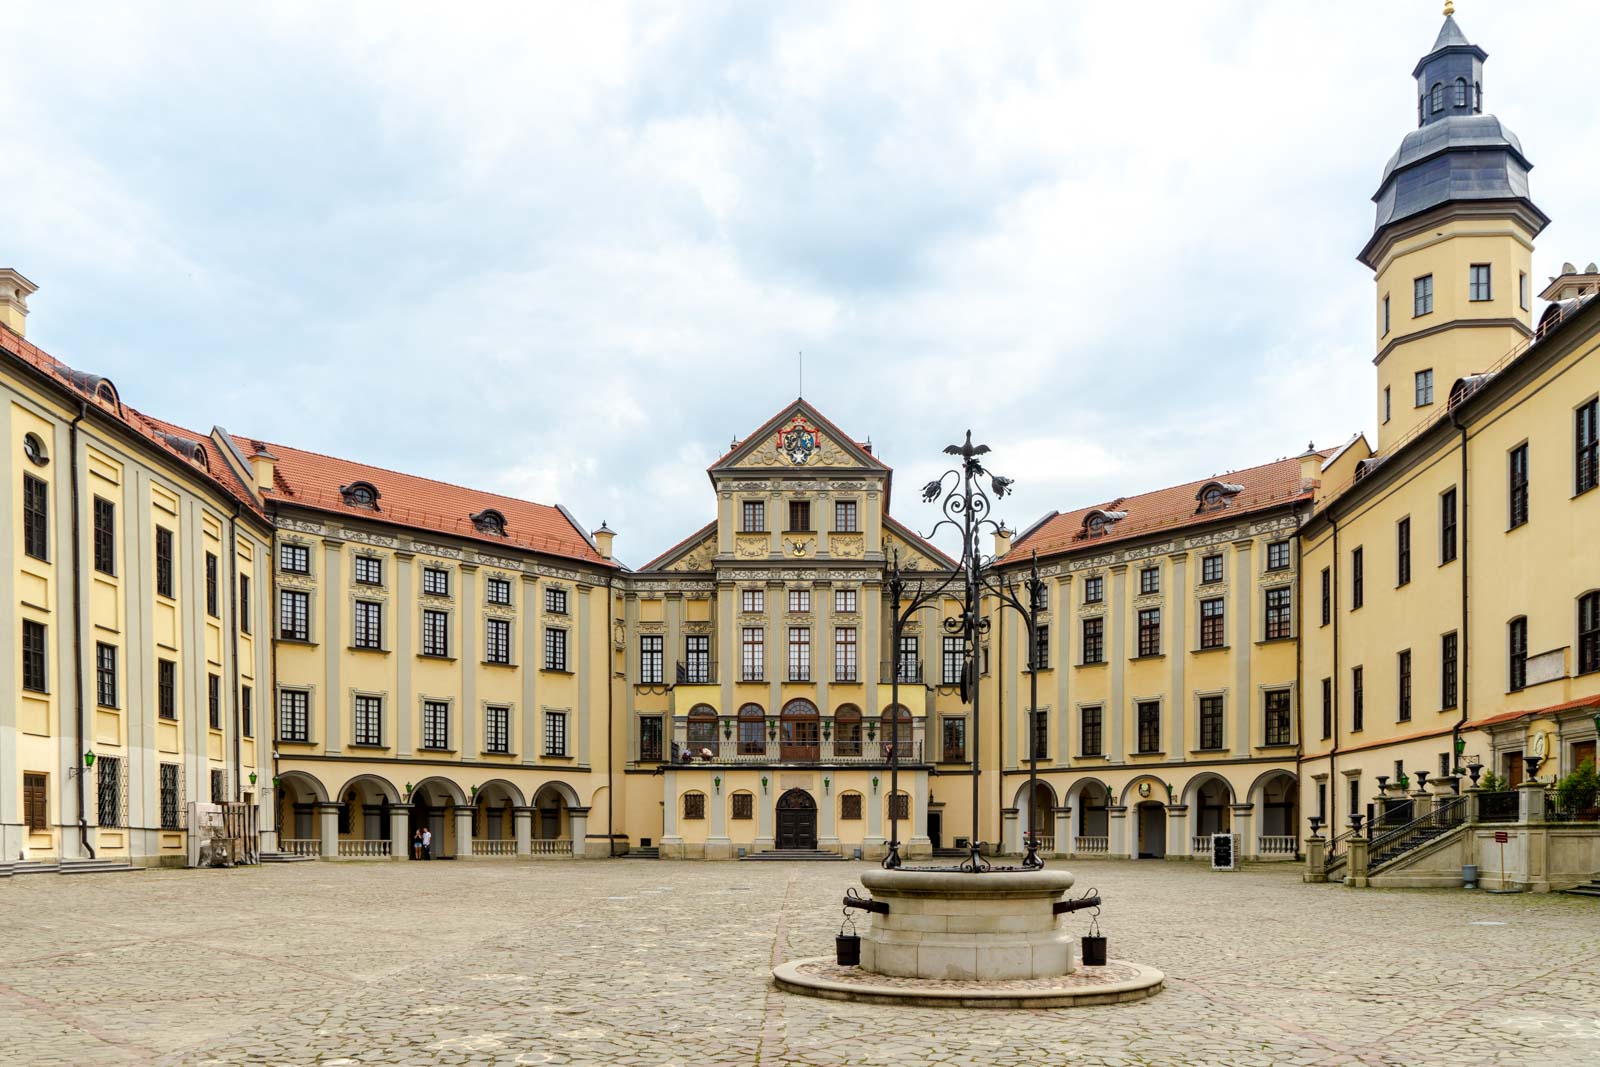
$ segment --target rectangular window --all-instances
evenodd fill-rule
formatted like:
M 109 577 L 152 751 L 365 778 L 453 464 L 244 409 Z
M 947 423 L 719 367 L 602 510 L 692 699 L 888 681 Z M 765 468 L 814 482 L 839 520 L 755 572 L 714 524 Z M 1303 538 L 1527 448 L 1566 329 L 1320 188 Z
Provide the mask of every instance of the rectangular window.
M 214 618 L 220 618 L 219 593 L 219 564 L 218 557 L 213 553 L 207 552 L 204 559 L 206 608 L 207 615 Z
M 1382 420 L 1385 424 L 1391 420 L 1392 416 L 1392 392 L 1391 387 L 1386 385 L 1383 390 L 1382 399 L 1383 411 Z
M 1038 625 L 1035 630 L 1035 638 L 1032 653 L 1031 666 L 1036 670 L 1044 670 L 1050 668 L 1049 645 L 1050 628 L 1046 625 Z
M 746 792 L 741 792 L 732 795 L 732 819 L 746 821 L 753 819 L 753 794 Z
M 960 685 L 965 665 L 965 639 L 959 636 L 948 636 L 943 637 L 941 681 L 943 685 L 951 686 Z
M 1159 567 L 1145 567 L 1140 570 L 1140 595 L 1148 595 L 1158 593 L 1160 589 L 1160 572 Z
M 118 704 L 117 650 L 115 646 L 99 642 L 96 647 L 96 683 L 97 704 L 103 707 L 116 708 Z
M 173 593 L 173 532 L 164 526 L 156 526 L 155 531 L 155 592 L 162 597 L 171 597 Z
M 1397 662 L 1398 688 L 1397 693 L 1397 721 L 1408 722 L 1412 717 L 1412 659 L 1410 650 L 1405 650 L 1398 653 Z
M 764 681 L 764 644 L 765 630 L 759 627 L 744 627 L 742 633 L 742 681 Z
M 1265 640 L 1274 640 L 1292 637 L 1292 592 L 1289 587 L 1265 590 Z
M 563 615 L 568 614 L 568 591 L 563 588 L 547 588 L 545 594 L 545 611 L 550 614 Z
M 1140 701 L 1136 707 L 1138 753 L 1143 754 L 1154 754 L 1160 752 L 1160 703 L 1152 701 Z
M 690 792 L 683 795 L 683 816 L 686 821 L 700 821 L 705 819 L 705 794 L 698 792 Z
M 1591 592 L 1579 598 L 1578 643 L 1577 670 L 1580 674 L 1600 671 L 1600 592 Z
M 491 754 L 509 754 L 509 739 L 510 707 L 502 705 L 489 705 L 485 709 L 484 751 Z
M 1214 649 L 1223 647 L 1225 622 L 1224 601 L 1222 597 L 1203 599 L 1200 604 L 1200 649 Z
M 811 611 L 811 594 L 809 590 L 803 589 L 790 589 L 788 595 L 788 610 L 793 613 L 806 613 Z
M 439 568 L 425 567 L 423 571 L 422 591 L 424 595 L 445 597 L 449 595 L 449 572 Z
M 1454 709 L 1458 707 L 1458 635 L 1454 632 L 1442 635 L 1441 641 L 1441 709 Z
M 1582 493 L 1600 486 L 1600 399 L 1592 399 L 1577 409 L 1575 415 L 1575 493 Z
M 1137 616 L 1138 636 L 1138 655 L 1142 657 L 1159 655 L 1161 650 L 1160 631 L 1160 623 L 1161 613 L 1159 608 L 1141 609 Z
M 641 635 L 639 642 L 640 653 L 639 682 L 645 685 L 658 685 L 664 683 L 664 638 L 660 635 Z
M 280 545 L 279 552 L 279 568 L 284 572 L 300 574 L 310 574 L 310 553 L 309 546 L 299 544 L 285 543 Z
M 295 690 L 284 690 L 279 692 L 279 738 L 285 741 L 304 742 L 309 741 L 309 692 Z
M 1087 665 L 1104 663 L 1104 620 L 1100 618 L 1082 619 L 1082 663 Z
M 96 571 L 110 575 L 115 575 L 115 507 L 113 503 L 97 496 L 93 499 L 93 564 Z
M 1398 520 L 1396 528 L 1397 556 L 1397 586 L 1403 586 L 1411 582 L 1411 525 L 1409 517 Z
M 1223 565 L 1223 557 L 1220 553 L 1202 557 L 1202 584 L 1221 582 L 1224 576 Z
M 1364 728 L 1364 671 L 1362 666 L 1352 667 L 1352 732 L 1359 731 Z
M 485 662 L 498 665 L 509 665 L 511 661 L 511 621 L 499 618 L 487 618 L 485 622 Z
M 207 691 L 209 728 L 220 731 L 223 727 L 223 722 L 221 702 L 221 679 L 219 675 L 213 674 L 208 674 L 208 686 Z
M 664 726 L 662 716 L 645 716 L 640 718 L 640 753 L 639 757 L 641 761 L 659 761 L 663 759 L 664 747 Z
M 1276 571 L 1288 569 L 1291 561 L 1291 546 L 1289 541 L 1285 540 L 1270 543 L 1267 547 L 1267 570 Z
M 859 532 L 858 523 L 857 502 L 852 500 L 841 500 L 835 502 L 835 517 L 834 528 L 836 532 L 852 533 Z
M 810 502 L 801 500 L 789 501 L 789 517 L 788 532 L 807 532 L 811 531 Z
M 1352 550 L 1351 558 L 1352 570 L 1352 611 L 1361 608 L 1364 603 L 1364 551 L 1362 547 L 1358 547 Z
M 253 628 L 251 618 L 251 596 L 250 577 L 240 574 L 239 581 L 239 593 L 238 610 L 239 626 L 242 633 L 250 634 Z
M 486 580 L 485 591 L 485 602 L 492 605 L 508 606 L 512 604 L 511 582 L 506 578 L 491 577 Z
M 1331 602 L 1332 592 L 1331 569 L 1324 567 L 1321 573 L 1321 608 L 1320 617 L 1321 625 L 1326 626 L 1331 622 L 1331 613 L 1332 609 Z
M 858 793 L 846 793 L 840 799 L 840 818 L 844 821 L 860 821 L 862 817 L 862 795 Z
M 694 684 L 705 684 L 712 680 L 710 668 L 709 650 L 710 635 L 686 635 L 685 640 L 685 661 L 682 682 Z
M 1219 696 L 1206 696 L 1200 698 L 1199 709 L 1199 749 L 1210 751 L 1220 750 L 1224 747 L 1223 734 L 1223 698 Z
M 41 560 L 48 560 L 48 487 L 45 481 L 25 472 L 23 480 L 24 549 L 27 556 Z
M 1322 695 L 1322 738 L 1326 740 L 1331 737 L 1333 726 L 1333 687 L 1332 678 L 1324 678 L 1321 685 Z
M 835 613 L 850 614 L 857 612 L 857 591 L 853 589 L 840 589 L 835 591 Z
M 550 711 L 545 714 L 544 755 L 552 757 L 565 757 L 567 753 L 567 716 L 565 712 Z
M 903 792 L 889 796 L 890 819 L 905 820 L 910 819 L 909 804 L 909 796 Z
M 1524 443 L 1511 450 L 1508 459 L 1508 528 L 1515 528 L 1527 523 L 1529 519 L 1529 447 Z
M 353 717 L 353 740 L 356 745 L 379 746 L 382 742 L 382 702 L 380 696 L 358 695 L 354 697 Z
M 1104 599 L 1104 576 L 1087 576 L 1084 581 L 1084 604 L 1090 604 L 1102 603 Z
M 1453 487 L 1440 495 L 1440 558 L 1441 564 L 1452 562 L 1457 558 L 1457 490 Z
M 448 750 L 450 742 L 449 719 L 449 703 L 442 701 L 423 701 L 422 748 L 432 750 Z
M 181 765 L 172 763 L 160 763 L 159 768 L 159 811 L 161 828 L 165 830 L 176 830 L 182 827 L 183 798 L 182 793 Z
M 357 600 L 354 604 L 353 631 L 353 643 L 356 648 L 377 650 L 382 648 L 382 604 L 378 602 L 364 601 Z
M 303 591 L 283 590 L 280 593 L 280 638 L 304 642 L 309 640 L 309 593 Z
M 965 742 L 966 720 L 962 717 L 946 716 L 941 720 L 942 744 L 942 760 L 946 762 L 957 762 L 966 760 Z
M 1527 621 L 1524 616 L 1511 621 L 1508 626 L 1509 689 L 1516 692 L 1526 687 L 1526 665 L 1528 645 Z
M 567 633 L 564 629 L 554 628 L 545 628 L 545 658 L 544 669 L 548 670 L 565 672 L 567 668 Z
M 227 771 L 217 768 L 211 768 L 209 775 L 210 790 L 209 795 L 213 803 L 221 803 L 225 801 L 227 794 Z M 348 828 L 342 828 L 342 832 L 348 832 Z
M 742 504 L 742 517 L 741 532 L 750 533 L 759 533 L 766 532 L 765 509 L 765 501 L 755 500 L 744 500 Z
M 1469 267 L 1469 300 L 1473 302 L 1484 302 L 1492 299 L 1491 273 L 1491 264 L 1474 264 Z
M 382 585 L 382 558 L 364 555 L 358 555 L 354 559 L 353 572 L 354 581 L 359 584 L 370 585 Z
M 25 690 L 41 693 L 47 692 L 47 666 L 46 625 L 30 620 L 22 620 L 22 685 Z
M 1530 290 L 1529 281 L 1527 273 L 1519 271 L 1519 303 L 1522 310 L 1530 310 Z
M 46 774 L 28 772 L 23 775 L 23 818 L 28 830 L 44 832 L 49 828 L 48 809 L 48 779 Z
M 1391 302 L 1389 294 L 1384 294 L 1382 301 L 1381 324 L 1382 331 L 1380 335 L 1386 337 L 1391 329 Z
M 253 690 L 251 686 L 246 685 L 241 687 L 240 696 L 240 720 L 242 737 L 253 738 L 255 735 L 253 717 Z
M 1102 708 L 1097 706 L 1080 709 L 1080 738 L 1081 756 L 1099 756 L 1103 755 L 1102 740 Z
M 176 702 L 176 664 L 173 660 L 162 659 L 158 660 L 157 695 L 158 701 L 157 705 L 158 717 L 165 720 L 173 720 L 177 719 Z
M 1414 317 L 1419 317 L 1430 313 L 1434 310 L 1433 291 L 1433 278 L 1431 274 L 1414 279 Z
M 449 657 L 449 613 L 441 610 L 425 609 L 422 613 L 422 632 L 421 655 L 431 657 Z
M 1269 690 L 1265 693 L 1264 722 L 1265 745 L 1289 745 L 1291 741 L 1291 695 L 1288 689 Z
M 1041 710 L 1034 710 L 1029 715 L 1029 734 L 1030 742 L 1029 759 L 1045 760 L 1049 758 L 1048 747 L 1048 732 L 1049 716 L 1047 711 Z
M 99 756 L 95 767 L 97 823 L 102 827 L 119 827 L 123 825 L 123 806 L 122 761 L 119 757 Z
M 741 611 L 748 613 L 759 613 L 764 612 L 764 590 L 758 589 L 744 589 L 741 594 Z
M 900 642 L 898 670 L 900 683 L 914 683 L 921 680 L 919 649 L 919 638 L 915 635 L 901 635 Z
M 851 683 L 858 680 L 857 673 L 858 669 L 857 634 L 855 627 L 837 627 L 835 631 L 835 682 Z
M 1434 395 L 1434 373 L 1431 368 L 1417 371 L 1414 376 L 1414 406 L 1420 407 L 1433 404 Z

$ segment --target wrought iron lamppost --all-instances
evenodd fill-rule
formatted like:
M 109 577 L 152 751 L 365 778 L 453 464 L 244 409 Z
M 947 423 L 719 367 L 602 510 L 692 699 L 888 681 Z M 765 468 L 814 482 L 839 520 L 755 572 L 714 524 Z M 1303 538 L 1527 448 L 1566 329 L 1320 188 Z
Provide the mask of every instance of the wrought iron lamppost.
M 1024 868 L 1036 868 L 1044 866 L 1038 855 L 1038 836 L 1034 818 L 1037 793 L 1038 747 L 1035 743 L 1036 717 L 1038 713 L 1038 672 L 1042 667 L 1038 638 L 1039 629 L 1038 618 L 1045 585 L 1039 574 L 1036 551 L 1030 558 L 1029 573 L 1019 581 L 1009 578 L 996 582 L 990 577 L 987 582 L 1003 607 L 1008 607 L 1022 615 L 1027 627 L 1027 644 L 1026 649 L 1030 687 L 1027 736 L 1029 759 L 1028 824 L 1023 863 Z M 1026 597 L 1026 604 L 1018 595 L 1019 589 Z

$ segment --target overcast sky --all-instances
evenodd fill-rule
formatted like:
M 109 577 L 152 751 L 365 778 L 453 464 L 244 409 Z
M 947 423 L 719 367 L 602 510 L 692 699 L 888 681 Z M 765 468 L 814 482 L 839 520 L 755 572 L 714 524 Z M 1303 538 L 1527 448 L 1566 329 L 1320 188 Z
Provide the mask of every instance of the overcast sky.
M 127 9 L 36 3 L 9 7 L 0 117 L 0 259 L 37 282 L 28 334 L 60 359 L 113 378 L 130 404 L 202 431 L 210 426 L 569 507 L 590 527 L 609 520 L 621 558 L 638 565 L 713 516 L 705 466 L 797 394 L 796 352 L 805 351 L 805 397 L 897 468 L 894 514 L 921 529 L 933 519 L 915 491 L 969 425 L 1018 490 L 1002 513 L 1020 527 L 1044 514 L 1271 460 L 1373 425 L 1371 274 L 1357 263 L 1382 166 L 1415 121 L 1412 70 L 1442 23 L 1434 0 L 1338 3 L 853 4 L 145 5 Z M 1487 52 L 1485 102 L 1523 139 L 1536 201 L 1555 221 L 1538 242 L 1535 278 L 1600 257 L 1600 147 L 1592 50 L 1600 15 L 1590 2 L 1464 3 L 1457 19 Z

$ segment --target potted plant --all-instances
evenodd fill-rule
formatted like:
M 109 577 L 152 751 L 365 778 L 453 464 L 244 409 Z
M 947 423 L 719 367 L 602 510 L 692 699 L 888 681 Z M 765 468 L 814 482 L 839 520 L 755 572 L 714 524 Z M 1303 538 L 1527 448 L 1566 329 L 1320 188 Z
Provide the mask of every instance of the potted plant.
M 1597 803 L 1600 799 L 1600 777 L 1592 760 L 1585 760 L 1577 769 L 1560 779 L 1555 788 L 1557 801 L 1562 811 L 1587 819 L 1597 818 Z
M 1483 775 L 1478 787 L 1487 792 L 1496 792 L 1505 791 L 1510 788 L 1508 780 L 1490 770 Z

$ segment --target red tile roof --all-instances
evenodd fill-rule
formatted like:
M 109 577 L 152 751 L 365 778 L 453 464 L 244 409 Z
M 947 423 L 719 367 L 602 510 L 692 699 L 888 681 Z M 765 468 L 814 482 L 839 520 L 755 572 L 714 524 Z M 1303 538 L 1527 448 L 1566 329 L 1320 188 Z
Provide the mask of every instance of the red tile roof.
M 452 535 L 500 546 L 564 557 L 604 567 L 616 567 L 616 562 L 604 559 L 562 509 L 325 455 L 277 443 L 264 444 L 276 460 L 275 489 L 266 499 L 292 505 Z M 340 488 L 358 481 L 370 482 L 379 492 L 377 511 L 345 503 Z M 504 515 L 506 535 L 502 537 L 478 531 L 470 516 L 490 508 Z M 262 441 L 234 434 L 234 441 L 247 457 L 255 453 Z
M 1292 457 L 1248 469 L 1235 471 L 1087 508 L 1052 515 L 1011 547 L 1004 560 L 1013 562 L 1036 551 L 1041 557 L 1083 550 L 1098 551 L 1107 544 L 1148 535 L 1161 535 L 1187 527 L 1224 521 L 1232 517 L 1261 512 L 1311 498 L 1315 487 L 1302 482 L 1300 458 Z M 1221 511 L 1198 512 L 1197 494 L 1202 487 L 1213 481 L 1242 487 Z M 1127 513 L 1101 536 L 1091 539 L 1084 536 L 1084 519 L 1095 510 Z
M 1468 723 L 1463 729 L 1474 729 L 1519 719 L 1536 717 L 1577 710 L 1600 709 L 1600 694 L 1536 709 L 1506 712 Z

